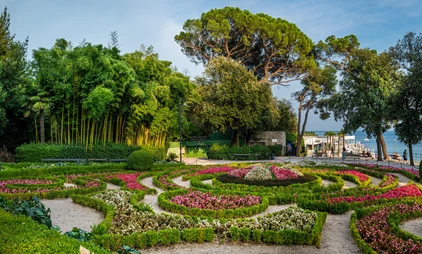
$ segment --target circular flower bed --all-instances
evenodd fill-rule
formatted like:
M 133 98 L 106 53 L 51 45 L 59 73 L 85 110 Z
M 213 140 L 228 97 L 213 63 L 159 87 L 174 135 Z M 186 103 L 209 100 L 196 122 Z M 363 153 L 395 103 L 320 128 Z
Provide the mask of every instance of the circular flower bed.
M 236 195 L 216 195 L 209 193 L 205 193 L 198 191 L 191 191 L 186 194 L 182 195 L 178 195 L 170 199 L 170 201 L 176 204 L 185 206 L 189 208 L 194 208 L 214 210 L 227 209 L 233 209 L 243 207 L 248 207 L 260 204 L 263 199 L 259 196 L 253 196 L 249 194 L 243 197 Z
M 286 186 L 297 183 L 304 183 L 316 180 L 316 178 L 312 176 L 303 174 L 299 171 L 291 167 L 287 168 L 281 168 L 274 166 L 267 167 L 261 164 L 257 164 L 252 166 L 249 168 L 236 169 L 232 170 L 227 174 L 222 175 L 215 178 L 219 181 L 223 183 L 230 183 L 252 185 L 273 187 L 271 186 Z

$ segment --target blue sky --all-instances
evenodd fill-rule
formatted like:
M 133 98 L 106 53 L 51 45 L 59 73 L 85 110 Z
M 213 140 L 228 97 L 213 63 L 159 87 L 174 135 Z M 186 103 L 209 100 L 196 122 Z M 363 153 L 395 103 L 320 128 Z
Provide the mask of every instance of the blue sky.
M 215 1 L 211 0 L 156 0 L 152 1 L 138 0 L 0 0 L 0 8 L 7 6 L 11 17 L 11 30 L 20 41 L 29 36 L 29 56 L 33 55 L 32 50 L 41 47 L 50 48 L 57 38 L 64 38 L 76 45 L 84 39 L 91 43 L 108 45 L 111 31 L 118 31 L 121 53 L 131 52 L 138 49 L 141 45 L 152 45 L 162 60 L 170 60 L 181 71 L 185 71 L 191 76 L 201 75 L 204 66 L 192 64 L 187 57 L 181 53 L 181 48 L 174 40 L 174 36 L 182 30 L 183 23 L 188 19 L 199 18 L 202 13 L 214 8 L 233 6 L 248 10 L 254 13 L 265 13 L 274 17 L 282 18 L 294 23 L 315 42 L 323 40 L 330 35 L 341 37 L 350 34 L 356 34 L 362 46 L 382 51 L 392 46 L 408 32 L 422 33 L 422 0 L 366 0 L 361 1 L 325 0 L 318 1 L 266 0 Z M 311 114 L 306 130 L 339 130 L 342 124 L 330 119 L 325 121 L 319 120 L 316 115 Z M 291 99 L 291 93 L 300 89 L 299 83 L 293 83 L 288 87 L 273 87 L 274 95 L 279 98 Z

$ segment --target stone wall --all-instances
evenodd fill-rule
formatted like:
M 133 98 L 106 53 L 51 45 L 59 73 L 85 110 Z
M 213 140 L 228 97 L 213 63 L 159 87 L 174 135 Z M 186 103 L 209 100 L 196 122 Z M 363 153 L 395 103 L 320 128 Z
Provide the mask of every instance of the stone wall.
M 286 133 L 283 131 L 262 131 L 264 132 L 259 132 L 255 134 L 252 138 L 250 142 L 252 144 L 256 144 L 268 146 L 271 145 L 282 145 L 283 149 L 283 153 L 281 154 L 285 154 L 286 142 Z

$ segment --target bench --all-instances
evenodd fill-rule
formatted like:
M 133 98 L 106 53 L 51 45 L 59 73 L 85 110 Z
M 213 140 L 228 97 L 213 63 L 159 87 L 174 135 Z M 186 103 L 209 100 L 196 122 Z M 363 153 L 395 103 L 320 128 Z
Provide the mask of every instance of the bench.
M 257 160 L 260 159 L 265 159 L 265 155 L 259 154 L 233 154 L 233 160 L 237 160 L 237 158 L 244 158 L 250 160 L 252 156 L 253 157 Z
M 67 159 L 53 158 L 43 158 L 42 157 L 41 162 L 74 162 L 87 161 L 87 160 L 90 162 L 127 162 L 127 159 L 109 159 L 101 158 L 103 159 L 94 158 L 84 159 L 80 158 L 76 159 L 72 159 L 66 158 Z
M 252 154 L 233 154 L 233 159 L 236 160 L 238 159 L 236 158 L 244 158 L 249 159 L 251 155 Z
M 345 159 L 356 159 L 360 160 L 361 156 L 360 154 L 346 153 Z
M 67 159 L 51 158 L 43 158 L 42 157 L 41 162 L 74 162 L 83 161 L 87 159 Z

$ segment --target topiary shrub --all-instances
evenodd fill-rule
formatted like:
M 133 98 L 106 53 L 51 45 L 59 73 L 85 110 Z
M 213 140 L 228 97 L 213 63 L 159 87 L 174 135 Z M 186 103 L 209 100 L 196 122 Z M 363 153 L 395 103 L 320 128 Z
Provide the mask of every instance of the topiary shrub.
M 127 164 L 127 168 L 131 170 L 148 170 L 152 168 L 154 161 L 153 157 L 150 153 L 150 152 L 142 150 L 138 150 L 133 152 L 132 152 L 128 158 Z

